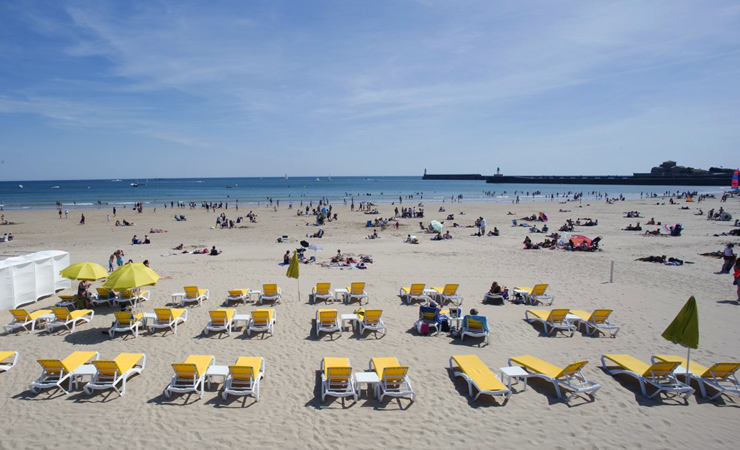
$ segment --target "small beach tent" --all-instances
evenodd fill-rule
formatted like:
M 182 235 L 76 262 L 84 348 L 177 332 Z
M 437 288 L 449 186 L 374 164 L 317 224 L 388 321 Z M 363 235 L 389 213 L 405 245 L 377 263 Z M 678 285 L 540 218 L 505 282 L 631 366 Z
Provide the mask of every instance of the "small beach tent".
M 11 309 L 35 302 L 40 298 L 54 294 L 57 290 L 69 288 L 71 284 L 69 280 L 62 277 L 60 271 L 69 266 L 69 252 L 51 250 L 32 253 L 27 255 L 11 257 L 0 261 L 0 309 Z
M 574 246 L 580 246 L 584 241 L 589 247 L 591 244 L 592 240 L 582 235 L 574 235 L 569 239 L 573 242 Z

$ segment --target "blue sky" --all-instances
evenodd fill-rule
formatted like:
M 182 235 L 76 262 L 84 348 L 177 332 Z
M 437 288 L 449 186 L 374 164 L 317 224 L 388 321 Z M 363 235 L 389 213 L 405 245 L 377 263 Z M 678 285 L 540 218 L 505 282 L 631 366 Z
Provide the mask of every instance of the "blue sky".
M 737 1 L 467 1 L 420 0 L 326 1 L 47 1 L 0 2 L 0 180 L 205 176 L 348 175 L 417 175 L 426 168 L 432 173 L 494 173 L 498 166 L 506 174 L 622 174 L 646 170 L 669 158 L 693 167 L 737 166 L 740 131 L 740 6 Z

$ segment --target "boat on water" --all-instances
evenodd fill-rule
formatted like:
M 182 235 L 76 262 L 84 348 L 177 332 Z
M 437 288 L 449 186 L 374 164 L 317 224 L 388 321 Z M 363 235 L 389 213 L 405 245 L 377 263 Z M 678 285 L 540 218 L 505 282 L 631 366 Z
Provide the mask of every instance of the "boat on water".
M 20 184 L 17 186 L 21 189 L 23 189 L 24 188 L 22 184 Z
M 330 175 L 329 175 L 327 179 L 328 181 L 332 181 L 332 179 Z
M 123 180 L 119 179 L 114 179 L 109 181 L 113 182 L 120 182 Z
M 286 182 L 287 181 L 289 180 L 287 173 L 286 173 L 284 178 Z
M 137 183 L 131 183 L 130 186 L 133 187 L 137 187 L 140 185 Z
M 51 189 L 60 189 L 60 186 L 52 186 Z
M 316 182 L 320 182 L 320 178 L 317 177 L 316 180 Z

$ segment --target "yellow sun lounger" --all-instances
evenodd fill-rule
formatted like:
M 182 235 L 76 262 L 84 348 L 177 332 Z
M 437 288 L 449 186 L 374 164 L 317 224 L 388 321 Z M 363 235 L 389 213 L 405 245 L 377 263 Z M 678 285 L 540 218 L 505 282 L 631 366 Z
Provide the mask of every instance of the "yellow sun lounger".
M 386 328 L 384 323 L 381 318 L 383 310 L 377 309 L 366 309 L 359 322 L 359 333 L 361 337 L 366 329 L 377 333 L 378 331 L 382 332 L 382 336 L 386 335 Z
M 91 360 L 99 358 L 99 353 L 94 351 L 75 351 L 62 360 L 52 359 L 39 359 L 38 361 L 43 370 L 41 376 L 30 384 L 30 390 L 34 393 L 39 393 L 42 389 L 55 388 L 60 388 L 66 395 L 71 388 L 75 377 L 75 371 L 80 368 Z M 68 389 L 65 389 L 62 385 L 65 381 L 68 382 Z
M 331 291 L 331 283 L 320 282 L 316 284 L 312 290 L 311 299 L 312 297 L 312 303 L 316 304 L 317 301 L 322 300 L 328 303 L 333 303 L 334 297 Z
M 353 375 L 353 371 L 349 358 L 331 357 L 326 357 L 322 359 L 321 368 L 321 401 L 325 401 L 326 396 L 341 397 L 353 397 L 356 402 L 358 399 L 358 393 Z
M 254 395 L 257 401 L 259 401 L 260 391 L 260 381 L 264 376 L 265 367 L 263 357 L 239 357 L 234 364 L 229 366 L 229 373 L 226 378 L 222 394 L 223 399 L 227 399 L 229 395 L 243 396 L 250 395 Z
M 722 362 L 716 363 L 708 368 L 691 360 L 688 364 L 688 375 L 697 380 L 703 397 L 713 400 L 724 394 L 729 393 L 740 395 L 740 382 L 735 374 L 740 368 L 740 362 Z M 687 361 L 684 357 L 673 355 L 654 355 L 652 358 L 653 362 L 657 361 L 670 362 L 676 362 L 680 363 L 681 369 L 677 373 L 686 373 Z M 712 396 L 708 396 L 706 388 L 706 384 L 714 388 L 719 392 Z
M 450 368 L 456 377 L 461 377 L 467 382 L 470 396 L 476 401 L 480 395 L 503 396 L 505 401 L 510 397 L 511 393 L 510 389 L 506 387 L 488 367 L 487 368 L 477 355 L 455 355 L 450 358 L 449 362 Z M 478 392 L 473 396 L 473 386 Z
M 181 302 L 181 306 L 184 306 L 188 303 L 198 303 L 198 306 L 202 306 L 204 300 L 207 300 L 209 297 L 209 289 L 201 289 L 196 286 L 185 286 L 184 288 L 185 294 L 182 298 Z
M 244 302 L 248 299 L 250 290 L 247 288 L 240 289 L 232 289 L 228 291 L 228 294 L 224 303 L 225 307 L 229 305 L 233 302 Z
M 509 359 L 509 366 L 519 365 L 527 371 L 532 376 L 544 379 L 553 383 L 558 397 L 562 399 L 567 403 L 574 397 L 580 394 L 588 394 L 592 401 L 595 393 L 599 390 L 601 386 L 594 382 L 587 380 L 581 371 L 588 361 L 580 361 L 572 363 L 561 369 L 561 368 L 550 363 L 530 355 L 524 355 Z M 561 387 L 573 391 L 568 397 L 564 397 L 561 392 Z
M 587 334 L 591 335 L 596 332 L 610 333 L 611 337 L 616 337 L 620 327 L 610 322 L 609 318 L 613 310 L 609 309 L 596 309 L 591 313 L 581 310 L 570 310 L 566 317 L 566 319 L 578 327 L 582 324 L 586 327 Z
M 281 290 L 277 284 L 263 284 L 262 294 L 258 298 L 257 305 L 262 305 L 266 301 L 270 301 L 274 304 L 280 303 L 281 297 Z
M 135 314 L 130 311 L 114 311 L 115 320 L 112 326 L 109 330 L 110 337 L 114 337 L 116 332 L 133 332 L 134 337 L 138 337 L 139 332 L 139 328 L 142 324 L 142 313 Z
M 190 355 L 184 363 L 178 363 L 172 364 L 174 373 L 170 383 L 164 392 L 166 397 L 170 398 L 173 393 L 181 393 L 196 392 L 202 398 L 205 387 L 205 381 L 206 373 L 209 367 L 215 364 L 215 357 L 211 355 Z
M 514 287 L 513 292 L 514 295 L 520 295 L 524 298 L 525 302 L 535 306 L 538 302 L 544 304 L 546 300 L 548 305 L 552 305 L 554 300 L 554 296 L 546 294 L 546 291 L 549 285 L 547 284 L 538 284 L 533 287 Z
M 668 396 L 681 396 L 687 401 L 688 397 L 694 393 L 694 389 L 676 379 L 674 372 L 680 364 L 679 362 L 657 362 L 649 365 L 627 354 L 604 354 L 601 358 L 603 368 L 613 376 L 621 374 L 626 374 L 635 377 L 639 382 L 642 394 L 650 398 L 652 398 L 664 391 Z M 647 383 L 657 389 L 653 394 L 648 395 L 646 388 Z M 612 364 L 607 363 L 607 360 L 612 362 Z
M 554 309 L 550 311 L 542 310 L 534 310 L 530 309 L 525 312 L 525 318 L 529 323 L 538 322 L 543 323 L 545 335 L 553 332 L 557 333 L 557 331 L 566 332 L 570 332 L 570 337 L 572 337 L 575 331 L 576 327 L 567 319 L 568 309 Z M 548 331 L 548 326 L 550 330 Z
M 131 289 L 126 289 L 120 292 L 120 294 L 113 300 L 121 307 L 125 307 L 130 306 L 136 308 L 139 302 L 148 301 L 150 297 L 150 291 L 146 290 L 140 290 L 138 293 Z
M 405 299 L 406 304 L 410 305 L 412 301 L 419 301 L 426 305 L 431 300 L 429 296 L 424 293 L 425 284 L 421 283 L 416 283 L 408 287 L 403 287 L 400 289 L 399 296 L 403 299 Z
M 17 351 L 0 351 L 0 372 L 4 372 L 9 370 L 15 366 L 17 362 L 19 354 Z
M 438 294 L 441 300 L 441 305 L 451 302 L 455 304 L 455 306 L 461 306 L 463 299 L 457 292 L 460 284 L 447 284 L 443 287 L 432 287 Z
M 251 335 L 252 331 L 257 332 L 267 332 L 272 336 L 274 333 L 274 328 L 276 321 L 276 311 L 272 308 L 268 308 L 266 309 L 257 309 L 252 312 L 247 328 L 247 334 Z
M 11 322 L 4 326 L 5 330 L 9 333 L 14 330 L 21 328 L 30 333 L 30 331 L 34 331 L 36 327 L 47 321 L 54 319 L 54 313 L 49 309 L 39 310 L 29 313 L 24 309 L 11 309 L 10 312 L 14 318 Z
M 204 330 L 207 335 L 210 331 L 216 332 L 221 332 L 226 331 L 230 337 L 232 328 L 234 315 L 236 310 L 232 308 L 223 308 L 209 311 L 210 320 Z
M 316 337 L 319 338 L 321 332 L 330 333 L 339 332 L 341 337 L 342 330 L 340 324 L 338 313 L 336 309 L 320 309 L 316 312 L 315 327 Z
M 140 374 L 146 365 L 146 355 L 142 353 L 121 353 L 113 360 L 96 360 L 91 363 L 96 367 L 96 371 L 91 380 L 85 385 L 84 390 L 90 395 L 96 390 L 113 389 L 122 397 L 125 393 L 127 379 L 135 374 Z M 120 391 L 118 386 L 120 383 Z
M 365 282 L 352 282 L 350 286 L 347 289 L 348 292 L 345 297 L 345 302 L 349 305 L 353 300 L 357 300 L 361 306 L 364 298 L 366 305 L 369 301 L 369 297 L 365 290 Z
M 412 402 L 414 399 L 414 394 L 410 379 L 408 375 L 408 367 L 401 365 L 396 357 L 383 357 L 379 358 L 371 358 L 369 365 L 369 369 L 376 372 L 380 382 L 375 385 L 375 395 L 381 402 L 385 396 L 396 397 L 408 397 Z
M 55 317 L 52 321 L 47 323 L 47 329 L 51 332 L 58 327 L 64 327 L 71 332 L 74 332 L 76 327 L 79 324 L 88 323 L 94 318 L 94 311 L 88 309 L 69 311 L 69 309 L 62 307 L 53 307 L 52 310 Z
M 178 308 L 155 308 L 154 311 L 156 317 L 152 323 L 147 325 L 149 332 L 153 332 L 157 329 L 164 329 L 168 328 L 176 334 L 179 325 L 185 323 L 188 317 L 188 312 L 186 309 Z
M 90 302 L 93 307 L 96 307 L 102 305 L 106 305 L 111 306 L 116 300 L 120 296 L 109 288 L 97 287 L 96 290 L 97 292 L 90 298 Z

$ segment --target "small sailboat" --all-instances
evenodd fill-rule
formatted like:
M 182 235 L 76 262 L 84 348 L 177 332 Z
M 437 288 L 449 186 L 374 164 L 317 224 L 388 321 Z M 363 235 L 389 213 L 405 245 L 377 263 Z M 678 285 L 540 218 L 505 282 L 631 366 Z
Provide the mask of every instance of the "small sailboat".
M 329 175 L 327 179 L 328 181 L 332 181 L 331 175 Z
M 320 178 L 317 177 L 316 180 L 316 182 L 320 182 Z
M 52 186 L 51 189 L 60 189 L 60 186 Z
M 289 179 L 288 175 L 287 174 L 286 172 L 284 179 L 286 180 L 284 181 L 288 181 Z
M 19 183 L 18 188 L 23 189 L 24 188 L 22 184 L 20 184 Z

